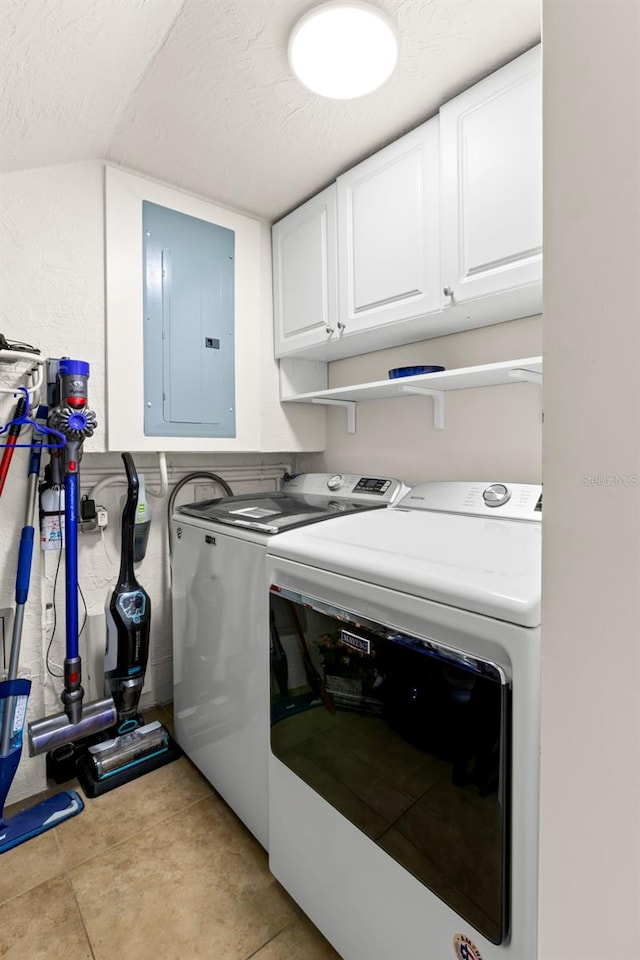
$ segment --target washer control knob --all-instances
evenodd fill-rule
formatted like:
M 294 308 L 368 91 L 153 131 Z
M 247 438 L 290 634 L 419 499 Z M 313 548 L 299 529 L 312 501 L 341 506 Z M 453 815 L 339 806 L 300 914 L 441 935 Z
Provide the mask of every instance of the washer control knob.
M 327 483 L 327 487 L 332 491 L 338 490 L 344 483 L 344 479 L 342 475 L 335 474 L 328 478 Z
M 486 506 L 491 507 L 498 507 L 503 505 L 511 498 L 511 493 L 507 487 L 503 484 L 492 484 L 483 491 L 483 500 Z

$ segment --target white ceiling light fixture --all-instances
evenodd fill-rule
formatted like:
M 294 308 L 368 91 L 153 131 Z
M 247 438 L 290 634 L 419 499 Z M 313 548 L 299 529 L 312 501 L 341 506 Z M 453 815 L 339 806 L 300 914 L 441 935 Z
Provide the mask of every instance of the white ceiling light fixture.
M 398 58 L 398 44 L 395 29 L 389 18 L 376 7 L 363 0 L 331 0 L 308 11 L 296 24 L 290 37 L 288 55 L 293 71 L 302 84 L 315 93 L 331 99 L 351 99 L 366 95 L 380 87 L 393 73 Z

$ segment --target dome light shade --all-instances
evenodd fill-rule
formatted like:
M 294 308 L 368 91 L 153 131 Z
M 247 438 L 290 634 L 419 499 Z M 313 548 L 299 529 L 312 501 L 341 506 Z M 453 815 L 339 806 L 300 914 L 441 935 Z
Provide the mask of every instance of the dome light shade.
M 366 95 L 378 88 L 390 77 L 396 65 L 398 54 L 398 43 L 392 23 L 383 12 L 363 0 L 330 0 L 306 13 L 293 28 L 289 44 L 289 61 L 294 73 L 301 83 L 313 92 L 332 99 L 351 99 Z

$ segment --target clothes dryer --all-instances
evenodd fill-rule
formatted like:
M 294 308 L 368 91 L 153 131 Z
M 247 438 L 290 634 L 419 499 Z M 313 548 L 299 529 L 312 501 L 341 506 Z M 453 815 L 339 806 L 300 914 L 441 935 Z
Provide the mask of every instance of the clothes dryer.
M 420 484 L 390 509 L 284 533 L 268 542 L 267 566 L 272 612 L 295 611 L 303 629 L 305 645 L 322 676 L 324 697 L 309 687 L 283 697 L 276 681 L 272 680 L 269 774 L 270 869 L 346 960 L 444 960 L 448 957 L 522 960 L 536 955 L 541 553 L 541 486 L 481 482 Z

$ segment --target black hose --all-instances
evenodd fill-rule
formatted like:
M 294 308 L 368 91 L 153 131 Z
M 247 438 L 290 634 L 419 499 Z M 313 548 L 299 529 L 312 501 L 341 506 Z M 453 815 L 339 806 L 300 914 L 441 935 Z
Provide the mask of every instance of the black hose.
M 215 473 L 207 471 L 197 471 L 187 475 L 179 480 L 173 488 L 169 497 L 167 509 L 167 523 L 169 542 L 169 551 L 170 555 L 172 551 L 171 532 L 171 518 L 173 514 L 175 501 L 178 494 L 184 485 L 195 479 L 208 479 L 216 483 L 224 489 L 226 496 L 233 496 L 233 490 L 224 479 Z

